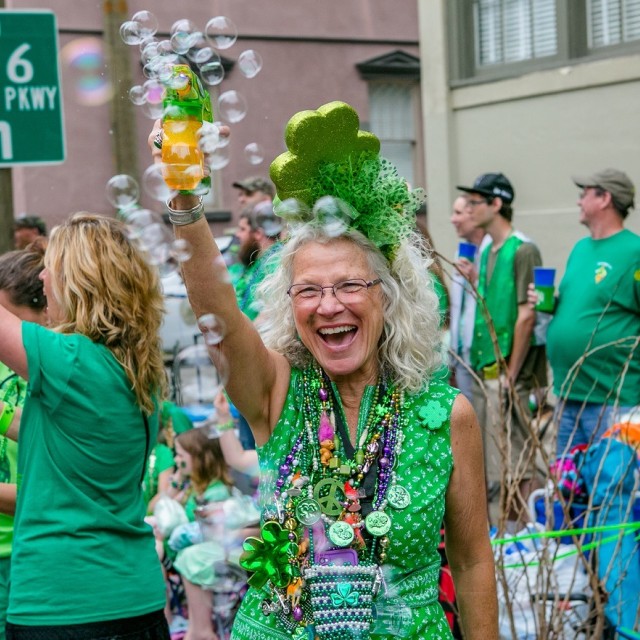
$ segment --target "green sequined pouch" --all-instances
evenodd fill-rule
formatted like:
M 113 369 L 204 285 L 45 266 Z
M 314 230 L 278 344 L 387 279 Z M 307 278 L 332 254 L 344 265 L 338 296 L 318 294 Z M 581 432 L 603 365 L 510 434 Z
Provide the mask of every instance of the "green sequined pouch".
M 316 635 L 323 640 L 352 640 L 356 638 L 368 638 L 369 629 L 373 618 L 372 613 L 373 600 L 380 585 L 380 574 L 378 565 L 361 565 L 352 566 L 314 565 L 304 570 L 303 576 L 309 590 Z

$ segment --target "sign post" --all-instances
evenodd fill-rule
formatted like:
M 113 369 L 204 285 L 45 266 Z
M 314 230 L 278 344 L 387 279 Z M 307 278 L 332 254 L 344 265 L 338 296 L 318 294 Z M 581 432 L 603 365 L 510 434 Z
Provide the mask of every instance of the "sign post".
M 55 164 L 65 160 L 65 150 L 57 39 L 57 27 L 55 15 L 48 11 L 22 11 L 0 10 L 0 167 L 34 164 Z

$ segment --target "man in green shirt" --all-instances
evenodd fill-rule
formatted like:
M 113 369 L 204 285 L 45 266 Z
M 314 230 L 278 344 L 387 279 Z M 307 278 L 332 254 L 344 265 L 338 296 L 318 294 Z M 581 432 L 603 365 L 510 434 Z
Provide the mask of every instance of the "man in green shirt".
M 241 261 L 230 266 L 229 271 L 240 309 L 250 320 L 255 321 L 259 315 L 260 306 L 256 298 L 257 290 L 263 279 L 277 267 L 277 254 L 280 247 L 279 238 L 283 228 L 283 221 L 274 214 L 271 201 L 265 200 L 245 208 L 241 215 L 236 234 L 239 240 L 238 256 Z M 245 450 L 255 449 L 255 442 L 249 426 L 241 415 L 237 414 L 240 440 Z
M 624 228 L 624 221 L 634 204 L 635 186 L 624 172 L 614 169 L 606 169 L 585 177 L 574 177 L 573 181 L 579 189 L 580 223 L 587 227 L 589 234 L 575 245 L 569 257 L 564 276 L 560 284 L 554 316 L 549 326 L 547 337 L 549 358 L 553 373 L 554 391 L 560 401 L 555 411 L 558 428 L 557 455 L 561 456 L 573 446 L 597 441 L 611 425 L 640 404 L 640 353 L 638 343 L 640 332 L 640 236 Z
M 472 281 L 477 281 L 478 294 L 481 299 L 476 308 L 474 332 L 471 348 L 471 366 L 484 384 L 474 384 L 473 403 L 484 431 L 486 473 L 490 494 L 496 492 L 501 482 L 514 483 L 519 487 L 518 504 L 511 506 L 509 520 L 515 521 L 522 518 L 534 473 L 534 454 L 528 406 L 529 396 L 533 389 L 546 385 L 546 359 L 544 347 L 534 345 L 535 312 L 528 303 L 528 286 L 533 280 L 533 267 L 543 264 L 536 244 L 512 227 L 514 190 L 509 180 L 502 173 L 487 173 L 478 177 L 473 186 L 457 188 L 467 193 L 466 206 L 471 212 L 474 223 L 489 235 L 490 241 L 477 260 L 478 270 L 476 274 L 473 264 L 463 258 L 458 261 L 459 268 Z

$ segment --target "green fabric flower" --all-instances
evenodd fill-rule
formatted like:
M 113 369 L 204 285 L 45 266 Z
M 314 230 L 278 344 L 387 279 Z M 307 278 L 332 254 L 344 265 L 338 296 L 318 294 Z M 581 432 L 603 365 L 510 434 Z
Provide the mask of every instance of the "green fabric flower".
M 294 576 L 294 570 L 289 560 L 298 554 L 297 536 L 294 540 L 289 539 L 290 532 L 282 527 L 276 521 L 269 521 L 262 526 L 261 531 L 262 538 L 248 537 L 243 544 L 243 552 L 240 557 L 240 564 L 244 569 L 254 573 L 247 582 L 252 586 L 259 589 L 269 581 L 279 588 L 285 588 L 291 581 Z
M 430 400 L 418 411 L 418 415 L 423 427 L 433 430 L 439 429 L 447 420 L 447 411 L 438 401 Z

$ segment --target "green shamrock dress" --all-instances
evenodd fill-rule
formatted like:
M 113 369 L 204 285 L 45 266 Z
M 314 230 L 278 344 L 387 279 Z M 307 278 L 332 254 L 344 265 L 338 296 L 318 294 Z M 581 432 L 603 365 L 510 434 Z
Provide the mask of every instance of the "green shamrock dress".
M 433 380 L 426 392 L 416 395 L 405 394 L 404 411 L 407 417 L 402 450 L 396 466 L 397 482 L 410 494 L 410 504 L 404 509 L 386 508 L 392 522 L 387 559 L 382 568 L 386 583 L 378 597 L 385 596 L 388 604 L 400 603 L 411 610 L 411 620 L 402 624 L 402 637 L 412 640 L 450 640 L 452 636 L 438 599 L 440 529 L 445 509 L 445 496 L 453 464 L 450 440 L 450 417 L 457 390 L 438 380 Z M 260 494 L 266 506 L 273 493 L 279 467 L 304 427 L 303 420 L 302 372 L 294 369 L 282 414 L 268 442 L 258 450 L 261 469 Z M 250 588 L 237 615 L 232 634 L 232 640 L 289 640 L 300 637 L 307 640 L 307 633 L 293 636 L 284 630 L 274 615 L 265 616 L 260 606 L 266 593 Z M 389 640 L 397 635 L 370 635 L 371 640 Z M 359 412 L 367 416 L 369 409 L 364 400 Z M 372 395 L 365 393 L 364 399 Z

